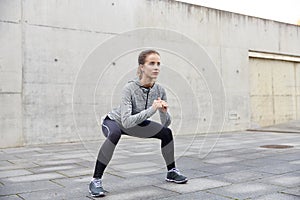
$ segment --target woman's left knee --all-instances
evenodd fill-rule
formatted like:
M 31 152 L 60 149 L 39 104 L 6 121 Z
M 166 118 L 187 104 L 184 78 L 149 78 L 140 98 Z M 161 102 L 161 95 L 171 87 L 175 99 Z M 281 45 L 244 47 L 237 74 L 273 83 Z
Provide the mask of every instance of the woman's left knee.
M 172 140 L 173 139 L 172 130 L 170 128 L 164 127 L 164 134 L 169 138 L 167 139 Z

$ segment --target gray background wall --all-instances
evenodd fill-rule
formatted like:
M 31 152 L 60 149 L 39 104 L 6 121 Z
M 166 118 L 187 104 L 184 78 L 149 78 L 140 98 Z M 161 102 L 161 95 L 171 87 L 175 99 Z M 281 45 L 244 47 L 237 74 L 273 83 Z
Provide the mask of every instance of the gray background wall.
M 95 139 L 102 137 L 98 126 L 99 118 L 117 104 L 118 94 L 126 79 L 134 76 L 138 51 L 134 51 L 118 59 L 107 75 L 115 76 L 116 82 L 109 86 L 105 84 L 112 80 L 103 78 L 95 89 L 96 93 L 95 113 L 82 110 L 74 114 L 74 84 L 82 67 L 93 51 L 108 39 L 137 28 L 154 27 L 164 30 L 172 30 L 188 37 L 200 45 L 214 64 L 223 82 L 223 89 L 226 95 L 225 104 L 219 102 L 225 109 L 223 131 L 244 130 L 254 125 L 268 125 L 289 120 L 299 119 L 300 101 L 299 61 L 300 53 L 300 26 L 293 25 L 266 20 L 168 0 L 123 0 L 107 1 L 101 0 L 51 1 L 0 0 L 0 102 L 1 106 L 0 115 L 1 147 Z M 162 70 L 160 81 L 168 90 L 171 113 L 174 119 L 173 127 L 177 134 L 194 134 L 219 131 L 221 120 L 211 121 L 212 111 L 211 96 L 219 92 L 206 90 L 206 79 L 195 74 L 188 63 L 166 51 L 162 51 L 162 58 L 167 67 Z M 262 106 L 256 107 L 252 97 L 265 94 L 256 94 L 252 88 L 261 87 L 249 74 L 260 74 L 256 71 L 251 71 L 249 60 L 249 52 L 268 52 L 277 56 L 275 60 L 281 60 L 279 54 L 291 58 L 293 73 L 287 83 L 293 82 L 291 87 L 295 88 L 291 94 L 285 94 L 292 97 L 294 103 L 281 112 L 296 112 L 284 119 L 260 124 L 259 118 L 254 115 Z M 163 43 L 172 41 L 174 48 L 186 47 L 180 41 L 158 35 L 157 39 Z M 173 65 L 179 79 L 170 82 Z M 192 89 L 187 89 L 179 81 L 184 79 Z M 108 65 L 98 64 L 99 72 Z M 115 89 L 111 94 L 103 88 L 106 87 Z M 266 76 L 274 76 L 266 70 Z M 275 120 L 276 112 L 270 113 Z M 193 129 L 189 129 L 195 124 L 200 125 Z M 214 80 L 216 76 L 205 77 Z M 192 99 L 182 98 L 193 95 Z M 111 53 L 108 48 L 106 57 Z M 197 51 L 189 54 L 197 55 Z M 264 62 L 271 58 L 263 58 Z M 290 100 L 282 100 L 283 104 Z M 288 86 L 284 85 L 278 91 Z M 198 69 L 204 69 L 201 65 Z M 197 113 L 193 113 L 196 107 Z

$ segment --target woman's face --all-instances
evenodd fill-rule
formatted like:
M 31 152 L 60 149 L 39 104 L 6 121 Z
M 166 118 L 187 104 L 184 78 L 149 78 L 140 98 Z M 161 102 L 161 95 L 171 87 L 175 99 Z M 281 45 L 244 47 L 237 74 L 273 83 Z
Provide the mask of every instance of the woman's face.
M 152 79 L 157 79 L 158 76 L 160 71 L 160 56 L 154 53 L 152 54 L 150 54 L 146 57 L 144 65 L 142 65 L 141 69 L 143 72 L 143 78 Z

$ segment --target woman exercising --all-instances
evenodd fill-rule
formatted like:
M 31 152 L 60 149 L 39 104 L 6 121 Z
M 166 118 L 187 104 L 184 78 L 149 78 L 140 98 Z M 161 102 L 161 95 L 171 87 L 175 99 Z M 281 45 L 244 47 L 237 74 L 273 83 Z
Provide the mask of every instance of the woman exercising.
M 137 79 L 128 82 L 122 90 L 121 102 L 119 106 L 107 114 L 102 124 L 102 130 L 106 138 L 106 139 L 100 149 L 96 163 L 93 177 L 89 185 L 89 191 L 93 197 L 98 197 L 106 195 L 102 185 L 102 176 L 106 167 L 111 159 L 115 148 L 122 134 L 143 138 L 156 138 L 161 140 L 161 150 L 168 172 L 167 171 L 166 181 L 177 183 L 185 183 L 189 180 L 183 175 L 179 171 L 175 166 L 174 153 L 174 143 L 171 129 L 167 127 L 172 123 L 168 111 L 168 107 L 165 89 L 155 82 L 160 72 L 160 54 L 154 50 L 146 50 L 139 53 L 138 62 Z M 160 115 L 161 124 L 148 119 L 158 111 Z

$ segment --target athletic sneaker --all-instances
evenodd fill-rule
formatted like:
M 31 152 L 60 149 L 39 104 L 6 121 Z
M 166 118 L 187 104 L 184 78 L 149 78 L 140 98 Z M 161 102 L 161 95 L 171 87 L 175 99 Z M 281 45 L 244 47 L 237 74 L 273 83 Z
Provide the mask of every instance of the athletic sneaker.
M 186 183 L 188 181 L 187 177 L 183 176 L 185 175 L 180 174 L 179 170 L 175 168 L 172 169 L 167 172 L 167 174 L 166 181 L 170 182 L 181 183 Z
M 102 181 L 101 179 L 93 178 L 90 183 L 89 186 L 89 191 L 92 197 L 100 197 L 105 196 L 105 191 L 102 186 Z

